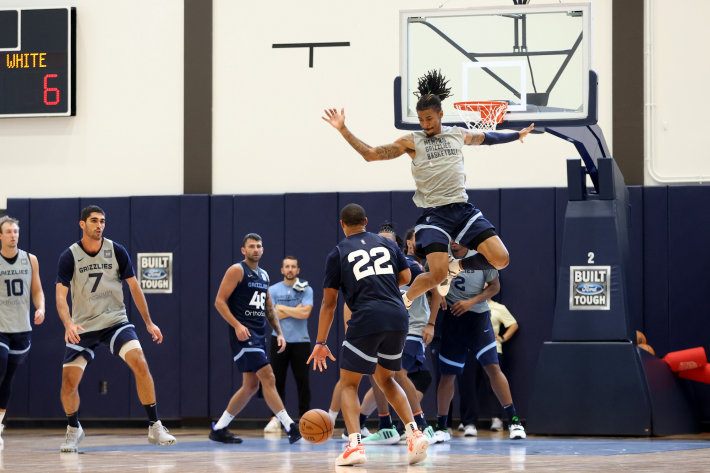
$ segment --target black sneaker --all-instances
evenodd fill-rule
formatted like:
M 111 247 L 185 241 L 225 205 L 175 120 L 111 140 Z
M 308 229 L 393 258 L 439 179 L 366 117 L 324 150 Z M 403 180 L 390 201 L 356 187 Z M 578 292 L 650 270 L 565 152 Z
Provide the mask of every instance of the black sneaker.
M 242 439 L 233 435 L 226 427 L 218 430 L 214 430 L 214 423 L 212 423 L 212 428 L 209 435 L 210 440 L 223 443 L 234 444 L 242 443 Z
M 288 435 L 289 440 L 290 444 L 293 444 L 302 438 L 301 434 L 300 433 L 299 425 L 294 422 L 290 425 L 290 429 L 287 435 Z

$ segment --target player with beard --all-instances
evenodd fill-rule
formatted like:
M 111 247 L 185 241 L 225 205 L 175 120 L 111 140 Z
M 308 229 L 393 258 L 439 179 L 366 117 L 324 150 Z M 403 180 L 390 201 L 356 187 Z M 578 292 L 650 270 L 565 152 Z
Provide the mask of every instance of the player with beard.
M 25 362 L 29 354 L 31 343 L 30 304 L 30 295 L 35 305 L 34 322 L 37 326 L 45 320 L 45 300 L 40 281 L 38 262 L 37 257 L 18 248 L 19 232 L 19 221 L 7 216 L 0 218 L 0 434 L 4 427 L 2 423 L 10 398 L 12 381 L 19 365 Z M 0 437 L 0 449 L 5 442 Z
M 242 386 L 232 397 L 225 411 L 217 423 L 213 423 L 209 436 L 211 440 L 224 443 L 242 443 L 241 439 L 233 435 L 227 428 L 232 419 L 239 413 L 258 390 L 261 383 L 266 403 L 282 424 L 288 435 L 291 445 L 301 438 L 298 425 L 290 418 L 276 389 L 274 373 L 265 353 L 267 319 L 276 334 L 276 343 L 280 348 L 276 353 L 282 353 L 287 347 L 269 292 L 269 276 L 259 265 L 263 252 L 262 238 L 254 233 L 248 233 L 243 240 L 242 253 L 245 257 L 244 261 L 233 265 L 228 269 L 221 283 L 215 302 L 216 308 L 230 326 L 229 334 L 233 360 L 243 377 Z
M 489 270 L 505 268 L 509 262 L 509 255 L 502 241 L 496 234 L 493 225 L 468 201 L 462 146 L 494 145 L 521 141 L 534 129 L 534 124 L 518 132 L 507 133 L 471 131 L 442 125 L 443 113 L 441 102 L 451 95 L 446 79 L 434 69 L 419 79 L 416 109 L 422 130 L 403 136 L 391 144 L 373 147 L 358 139 L 345 125 L 344 109 L 339 113 L 334 109 L 326 110 L 323 119 L 337 129 L 348 143 L 368 162 L 394 159 L 406 153 L 411 159 L 411 170 L 416 186 L 413 202 L 422 209 L 422 214 L 416 223 L 416 252 L 421 257 L 426 256 L 429 272 L 421 275 L 412 283 L 404 297 L 405 306 L 409 308 L 413 300 L 436 286 L 443 297 L 447 294 L 452 280 L 462 270 Z M 478 253 L 459 261 L 449 257 L 448 248 L 451 240 Z

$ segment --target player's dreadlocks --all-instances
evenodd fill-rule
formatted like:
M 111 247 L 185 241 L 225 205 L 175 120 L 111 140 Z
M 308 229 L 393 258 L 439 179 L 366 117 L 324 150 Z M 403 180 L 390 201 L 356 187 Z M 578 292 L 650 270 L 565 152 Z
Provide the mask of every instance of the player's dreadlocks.
M 394 235 L 396 243 L 400 249 L 405 249 L 405 243 L 402 239 L 395 231 L 396 224 L 392 222 L 386 221 L 381 224 L 378 234 L 379 233 L 389 233 Z
M 416 106 L 416 111 L 421 111 L 429 109 L 433 109 L 437 112 L 441 110 L 441 101 L 451 96 L 451 89 L 446 87 L 449 81 L 442 75 L 440 71 L 431 70 L 418 79 L 418 92 L 413 92 L 418 99 Z

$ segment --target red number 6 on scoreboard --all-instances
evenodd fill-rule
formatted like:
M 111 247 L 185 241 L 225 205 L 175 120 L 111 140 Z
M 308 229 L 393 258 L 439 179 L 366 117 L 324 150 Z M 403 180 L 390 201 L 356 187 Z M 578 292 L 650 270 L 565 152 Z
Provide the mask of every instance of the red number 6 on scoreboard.
M 60 100 L 60 93 L 59 89 L 55 88 L 48 88 L 48 83 L 47 85 L 48 78 L 53 78 L 57 77 L 57 74 L 47 74 L 44 78 L 44 103 L 47 105 L 57 105 Z M 47 97 L 48 92 L 52 92 L 56 93 L 56 101 L 48 101 L 48 95 Z

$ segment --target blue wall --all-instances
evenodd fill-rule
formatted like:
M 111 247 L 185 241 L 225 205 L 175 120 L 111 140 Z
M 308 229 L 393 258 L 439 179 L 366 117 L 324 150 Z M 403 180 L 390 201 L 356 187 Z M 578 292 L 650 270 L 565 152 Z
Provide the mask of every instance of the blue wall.
M 135 305 L 129 306 L 129 317 L 136 326 L 155 379 L 162 418 L 219 416 L 242 379 L 231 361 L 226 326 L 213 304 L 222 277 L 229 266 L 241 259 L 241 240 L 246 233 L 255 232 L 263 236 L 265 251 L 262 264 L 274 283 L 280 279 L 280 263 L 285 254 L 299 257 L 302 279 L 310 281 L 315 293 L 314 311 L 309 321 L 310 336 L 315 339 L 325 257 L 343 236 L 338 223 L 338 210 L 350 201 L 362 204 L 368 212 L 371 231 L 384 220 L 396 221 L 402 234 L 413 224 L 419 213 L 408 192 L 294 194 L 242 196 L 185 196 L 60 199 L 9 199 L 8 214 L 21 220 L 20 246 L 38 256 L 48 309 L 45 324 L 35 328 L 29 362 L 17 375 L 9 415 L 13 417 L 63 417 L 59 396 L 64 331 L 55 310 L 54 287 L 58 255 L 81 236 L 78 224 L 80 209 L 93 202 L 107 211 L 106 236 L 124 245 L 135 260 L 137 252 L 174 252 L 174 293 L 147 295 L 152 318 L 159 325 L 166 339 L 160 346 L 151 341 Z M 710 186 L 686 186 L 678 187 L 631 187 L 631 255 L 628 278 L 631 316 L 634 327 L 643 332 L 658 355 L 699 345 L 710 349 L 710 321 L 704 300 L 710 283 L 710 250 L 710 222 L 698 209 L 710 207 Z M 534 372 L 542 343 L 550 338 L 566 201 L 566 189 L 525 188 L 469 190 L 470 199 L 496 227 L 511 253 L 511 265 L 501 273 L 502 290 L 499 298 L 519 320 L 520 330 L 506 346 L 506 369 L 519 412 L 525 417 Z M 121 360 L 100 349 L 81 386 L 83 417 L 124 418 L 144 416 L 130 372 Z M 339 371 L 331 369 L 324 373 L 311 373 L 312 407 L 327 409 Z M 240 415 L 244 417 L 266 417 L 271 415 L 263 400 L 254 398 Z M 703 419 L 710 419 L 710 386 L 693 383 L 700 397 Z M 343 338 L 342 312 L 339 308 L 328 345 L 338 348 Z M 290 413 L 297 413 L 295 384 L 290 373 L 285 404 Z M 435 415 L 434 390 L 426 394 L 423 407 L 429 416 Z M 99 381 L 108 381 L 108 394 L 98 392 Z M 486 417 L 486 402 L 481 402 L 481 417 Z

